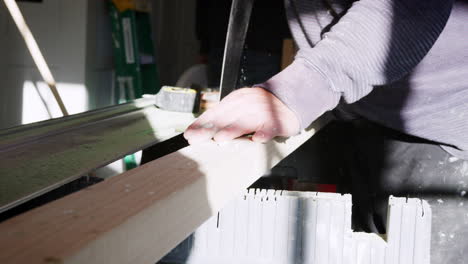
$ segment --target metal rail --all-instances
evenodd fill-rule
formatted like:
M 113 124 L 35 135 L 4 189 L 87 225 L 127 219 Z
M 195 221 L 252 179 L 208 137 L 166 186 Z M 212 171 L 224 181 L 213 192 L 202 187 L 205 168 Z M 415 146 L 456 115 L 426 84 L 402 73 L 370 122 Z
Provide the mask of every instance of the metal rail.
M 84 113 L 11 128 L 0 131 L 0 213 L 89 173 L 127 155 L 180 134 L 194 119 L 193 114 L 163 111 L 155 107 L 153 98 L 145 98 L 129 103 L 105 108 Z

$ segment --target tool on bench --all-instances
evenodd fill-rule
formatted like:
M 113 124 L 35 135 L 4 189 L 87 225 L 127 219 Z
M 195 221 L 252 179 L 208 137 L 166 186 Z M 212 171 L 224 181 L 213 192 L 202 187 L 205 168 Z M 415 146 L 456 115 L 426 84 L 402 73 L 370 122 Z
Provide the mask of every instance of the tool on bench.
M 167 86 L 163 86 L 158 94 L 155 95 L 155 103 L 160 109 L 170 111 L 189 113 L 196 113 L 203 112 L 217 104 L 219 95 L 219 92 L 209 88 L 201 88 L 192 86 L 192 88 L 186 88 Z
M 192 112 L 198 112 L 199 106 L 199 93 L 196 89 L 167 86 L 163 86 L 159 92 L 155 97 L 155 104 L 161 109 L 170 111 L 191 113 Z

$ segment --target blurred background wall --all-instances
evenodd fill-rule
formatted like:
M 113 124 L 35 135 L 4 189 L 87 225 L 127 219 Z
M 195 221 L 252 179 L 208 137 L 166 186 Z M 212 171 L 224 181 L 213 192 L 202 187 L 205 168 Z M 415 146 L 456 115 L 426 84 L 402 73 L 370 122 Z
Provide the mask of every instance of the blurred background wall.
M 111 105 L 114 101 L 114 85 L 113 76 L 114 72 L 111 30 L 106 1 L 84 0 L 45 0 L 36 2 L 17 2 L 57 82 L 57 87 L 68 110 L 72 114 Z M 48 87 L 42 80 L 18 30 L 2 1 L 0 8 L 0 129 L 61 116 L 59 109 Z M 198 43 L 195 36 L 195 0 L 152 0 L 152 9 L 151 18 L 157 65 L 162 85 L 173 85 L 184 70 L 195 63 L 198 53 Z

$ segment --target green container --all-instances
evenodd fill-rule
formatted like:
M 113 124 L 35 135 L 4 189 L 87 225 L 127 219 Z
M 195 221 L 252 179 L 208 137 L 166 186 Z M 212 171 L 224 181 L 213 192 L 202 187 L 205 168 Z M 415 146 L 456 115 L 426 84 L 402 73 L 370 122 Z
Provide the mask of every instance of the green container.
M 136 11 L 130 9 L 120 12 L 114 4 L 109 0 L 108 3 L 111 20 L 115 70 L 115 103 L 123 103 L 134 99 L 141 98 L 143 94 L 156 94 L 160 88 L 159 76 L 157 70 L 156 61 L 152 38 L 149 14 L 145 12 Z

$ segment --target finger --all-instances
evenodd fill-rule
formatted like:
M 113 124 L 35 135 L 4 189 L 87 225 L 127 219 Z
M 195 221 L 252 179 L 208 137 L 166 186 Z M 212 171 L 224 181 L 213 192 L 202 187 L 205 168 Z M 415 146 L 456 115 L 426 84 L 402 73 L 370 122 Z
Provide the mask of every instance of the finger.
M 265 143 L 271 140 L 275 137 L 279 135 L 279 129 L 272 125 L 264 125 L 261 129 L 257 130 L 253 136 L 252 137 L 252 141 L 261 143 Z
M 227 127 L 235 121 L 238 117 L 238 111 L 233 111 L 228 113 L 224 113 L 223 116 L 212 116 L 212 118 L 200 118 L 190 126 L 184 134 L 184 136 L 189 142 L 194 141 L 205 141 L 211 139 L 218 131 L 223 129 Z
M 214 108 L 210 109 L 203 114 L 193 123 L 188 127 L 184 134 L 184 136 L 191 144 L 197 142 L 209 140 L 220 130 L 232 123 L 238 118 L 239 114 L 239 105 L 240 101 L 231 99 L 229 100 L 224 100 Z
M 221 129 L 214 135 L 213 139 L 217 142 L 222 142 L 229 141 L 242 136 L 249 133 L 253 132 L 254 129 L 251 128 L 245 125 L 239 125 L 238 126 L 239 122 L 234 122 L 236 123 L 227 126 L 222 129 Z
M 217 132 L 214 136 L 214 140 L 219 142 L 231 140 L 256 131 L 260 128 L 262 124 L 258 115 L 252 113 L 250 114 L 245 114 L 241 116 L 233 122 L 219 130 Z
M 192 128 L 187 129 L 184 134 L 184 136 L 188 141 L 191 144 L 195 144 L 201 142 L 210 140 L 213 136 L 216 133 L 217 129 L 213 123 L 208 122 L 203 124 L 197 125 L 193 125 L 192 123 Z M 193 127 L 196 126 L 195 128 Z

